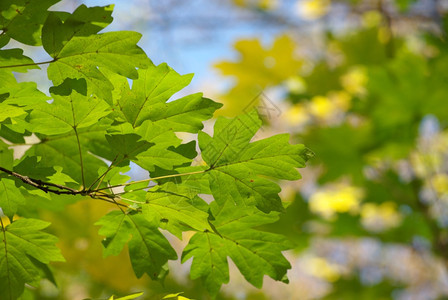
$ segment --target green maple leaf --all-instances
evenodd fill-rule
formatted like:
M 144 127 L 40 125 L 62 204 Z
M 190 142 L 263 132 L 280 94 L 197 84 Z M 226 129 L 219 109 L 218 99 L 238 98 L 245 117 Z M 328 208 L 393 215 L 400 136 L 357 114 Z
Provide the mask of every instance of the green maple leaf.
M 63 168 L 57 166 L 53 168 L 56 170 L 56 173 L 55 173 L 48 177 L 50 182 L 61 185 L 67 185 L 67 183 L 76 183 L 76 181 L 66 174 L 65 174 L 62 172 Z
M 85 79 L 90 90 L 99 97 L 112 104 L 112 95 L 113 85 L 103 74 L 98 68 L 106 68 L 113 72 L 135 80 L 138 76 L 136 68 L 144 68 L 149 66 L 151 62 L 142 49 L 135 44 L 141 39 L 141 34 L 134 32 L 129 32 L 121 31 L 119 32 L 110 32 L 87 36 L 74 36 L 67 41 L 59 41 L 61 43 L 66 42 L 57 54 L 53 54 L 53 61 L 48 68 L 48 77 L 55 85 L 59 85 L 67 78 L 81 78 Z M 44 48 L 51 49 L 50 52 L 54 52 L 54 46 L 44 44 Z M 44 39 L 45 44 L 48 39 Z M 58 41 L 51 40 L 55 43 Z
M 136 132 L 145 140 L 154 144 L 151 148 L 137 155 L 135 162 L 143 168 L 149 171 L 154 171 L 156 166 L 164 169 L 171 170 L 176 166 L 191 162 L 191 158 L 187 157 L 186 153 L 180 153 L 183 151 L 178 151 L 175 149 L 182 149 L 181 145 L 181 141 L 175 134 L 172 128 L 161 126 L 160 124 L 152 122 L 151 120 L 146 120 L 142 125 L 137 128 Z
M 39 143 L 32 146 L 26 153 L 27 156 L 40 156 L 39 165 L 43 167 L 50 167 L 59 166 L 63 168 L 63 172 L 78 182 L 82 183 L 81 168 L 81 163 L 78 145 L 80 145 L 83 162 L 84 177 L 87 185 L 95 181 L 98 176 L 97 171 L 100 167 L 107 166 L 103 161 L 88 152 L 91 149 L 99 150 L 95 148 L 97 143 L 102 144 L 105 148 L 109 148 L 104 136 L 105 132 L 103 128 L 99 127 L 82 128 L 78 133 L 79 143 L 74 131 L 67 134 L 46 137 Z
M 165 127 L 151 121 L 152 120 L 147 120 L 142 123 L 142 125 L 138 127 L 136 133 L 140 135 L 143 139 L 147 141 L 155 144 L 158 146 L 162 146 L 166 148 L 171 146 L 176 147 L 180 145 L 183 140 L 179 139 L 171 128 Z
M 187 164 L 191 163 L 192 159 L 188 157 L 188 153 L 194 152 L 195 144 L 194 140 L 192 142 L 182 145 L 176 148 L 172 147 L 167 148 L 162 145 L 156 145 L 141 153 L 137 157 L 136 163 L 145 169 L 151 172 L 154 171 L 156 166 L 166 170 L 171 170 L 175 167 L 183 164 Z
M 149 149 L 137 155 L 134 161 L 143 168 L 152 172 L 157 167 L 168 170 L 172 170 L 176 166 L 190 163 L 192 158 L 187 155 L 190 151 L 188 146 L 180 147 L 180 139 L 176 137 L 175 132 L 196 132 L 203 127 L 203 121 L 212 117 L 214 111 L 222 105 L 203 97 L 199 94 L 190 95 L 180 99 L 166 103 L 172 95 L 187 85 L 191 79 L 191 75 L 180 75 L 165 64 L 153 66 L 143 70 L 139 70 L 139 78 L 133 81 L 131 90 L 126 79 L 109 71 L 104 71 L 108 78 L 117 88 L 114 92 L 114 113 L 110 116 L 132 126 L 136 131 L 126 128 L 128 133 L 133 132 L 140 135 L 144 141 L 155 143 Z
M 210 205 L 211 211 L 215 219 L 212 223 L 219 235 L 210 231 L 198 232 L 191 238 L 182 255 L 182 263 L 193 257 L 191 273 L 191 279 L 202 278 L 207 289 L 212 295 L 216 295 L 221 285 L 229 281 L 229 274 L 227 257 L 231 258 L 242 274 L 250 283 L 259 288 L 262 286 L 264 274 L 276 280 L 284 280 L 286 272 L 291 266 L 281 252 L 293 246 L 283 236 L 253 229 L 254 227 L 275 222 L 278 218 L 278 214 L 274 212 L 266 214 L 253 207 L 238 208 L 229 200 L 221 207 L 214 203 Z
M 25 155 L 20 161 L 16 161 L 16 165 L 14 167 L 14 171 L 25 176 L 28 176 L 34 179 L 42 180 L 46 181 L 49 177 L 55 173 L 54 167 L 48 167 L 40 165 L 39 162 L 38 157 L 34 156 L 30 157 Z
M 113 19 L 111 15 L 113 10 L 113 5 L 102 7 L 87 7 L 84 5 L 80 5 L 72 14 L 61 12 L 50 12 L 45 22 L 42 34 L 43 45 L 45 50 L 53 57 L 57 56 L 67 42 L 75 36 L 87 36 L 96 34 L 110 24 Z
M 145 151 L 137 155 L 135 162 L 145 169 L 153 172 L 156 166 L 164 169 L 171 170 L 176 166 L 190 163 L 191 159 L 183 151 L 191 152 L 185 147 L 178 148 L 180 141 L 173 132 L 196 132 L 203 127 L 203 121 L 212 117 L 215 110 L 222 105 L 203 97 L 199 94 L 190 95 L 174 101 L 167 102 L 172 95 L 187 85 L 191 80 L 191 75 L 180 75 L 165 64 L 153 66 L 143 70 L 139 70 L 139 78 L 133 81 L 131 90 L 126 79 L 111 72 L 104 72 L 112 83 L 118 87 L 114 94 L 114 113 L 110 116 L 123 121 L 136 129 L 135 133 L 139 134 L 143 140 L 156 144 Z
M 112 148 L 124 157 L 129 158 L 134 158 L 137 154 L 146 150 L 151 147 L 152 144 L 141 140 L 141 136 L 133 133 L 129 133 L 127 134 L 117 134 L 107 135 L 106 138 Z
M 4 142 L 1 139 L 0 142 L 0 156 L 1 166 L 7 169 L 12 169 L 14 160 L 13 154 L 13 150 L 11 149 L 9 149 L 9 145 Z
M 169 231 L 181 239 L 183 231 L 191 230 L 202 231 L 206 230 L 213 231 L 208 220 L 209 214 L 197 207 L 207 206 L 203 200 L 196 195 L 195 191 L 186 185 L 171 183 L 169 182 L 163 185 L 158 186 L 148 191 L 146 195 L 146 203 L 142 207 L 143 215 L 148 219 L 158 223 L 160 227 Z
M 50 98 L 37 89 L 36 83 L 32 82 L 22 82 L 18 83 L 13 75 L 12 77 L 6 77 L 4 81 L 0 80 L 3 84 L 0 88 L 0 122 L 7 120 L 9 124 L 4 126 L 1 135 L 12 142 L 24 143 L 25 140 L 17 141 L 10 140 L 19 137 L 11 131 L 16 130 L 23 133 L 26 126 L 22 128 L 22 125 L 27 123 L 25 120 L 28 115 L 28 111 L 43 104 Z
M 159 231 L 156 224 L 145 219 L 141 214 L 125 213 L 118 211 L 113 211 L 102 217 L 95 225 L 102 225 L 98 233 L 106 237 L 103 243 L 105 256 L 119 254 L 127 242 L 129 241 L 128 245 L 130 258 L 135 274 L 139 278 L 146 272 L 153 280 L 158 278 L 165 263 L 169 260 L 173 260 L 177 259 L 177 254 L 163 235 Z
M 33 285 L 41 278 L 40 271 L 41 267 L 39 263 L 47 264 L 51 261 L 65 261 L 59 250 L 55 245 L 57 238 L 47 233 L 41 231 L 51 224 L 40 220 L 23 218 L 15 221 L 11 224 L 1 228 L 1 232 L 3 243 L 0 244 L 0 299 L 17 299 L 19 295 L 23 292 L 25 283 Z
M 131 169 L 129 165 L 125 165 L 127 166 L 121 167 L 117 166 L 109 170 L 107 173 L 104 177 L 103 182 L 107 183 L 112 186 L 122 184 L 126 182 L 131 179 L 131 177 L 125 174 L 131 170 Z M 109 169 L 105 167 L 102 167 L 98 169 L 98 175 L 100 176 L 104 174 Z
M 191 159 L 180 154 L 178 150 L 187 147 L 188 144 L 183 145 L 183 147 L 179 147 L 181 139 L 177 138 L 172 130 L 153 124 L 149 120 L 140 128 L 133 128 L 131 124 L 126 122 L 113 126 L 108 129 L 109 134 L 105 136 L 111 148 L 111 154 L 106 157 L 114 157 L 114 164 L 120 163 L 121 164 L 126 163 L 125 159 L 133 161 L 148 171 L 153 171 L 155 166 L 158 166 L 165 169 L 171 169 L 175 166 L 191 162 Z M 192 144 L 192 148 L 196 147 Z
M 192 78 L 192 74 L 184 75 L 180 75 L 166 64 L 162 64 L 158 66 L 151 66 L 144 70 L 139 70 L 139 74 L 138 79 L 133 81 L 132 90 L 123 78 L 115 76 L 112 79 L 115 85 L 121 86 L 120 94 L 117 97 L 116 105 L 121 113 L 121 117 L 135 127 L 139 125 L 146 119 L 144 114 L 148 107 L 157 103 L 165 103 L 172 95 L 188 85 Z
M 15 79 L 11 82 L 2 82 L 2 87 L 0 87 L 0 94 L 6 93 L 7 97 L 1 102 L 4 104 L 13 105 L 23 107 L 26 109 L 31 109 L 36 106 L 42 105 L 46 101 L 51 99 L 43 93 L 37 89 L 37 84 L 33 82 L 22 82 L 18 83 Z
M 0 103 L 0 122 L 2 122 L 9 118 L 13 118 L 24 115 L 26 114 L 25 110 L 24 110 L 21 108 L 13 105 L 9 105 L 5 103 Z
M 19 205 L 23 204 L 25 200 L 24 196 L 16 185 L 14 180 L 3 176 L 6 174 L 2 174 L 0 181 L 0 207 L 4 215 L 9 216 L 7 217 L 12 218 L 17 211 Z M 12 169 L 14 160 L 12 150 L 8 148 L 8 145 L 2 141 L 0 141 L 0 157 L 1 167 L 9 169 Z
M 41 69 L 34 62 L 32 59 L 24 55 L 22 49 L 7 49 L 5 50 L 0 50 L 0 68 L 5 71 L 7 70 L 17 72 L 27 72 L 28 69 Z
M 37 1 L 23 0 L 2 0 L 0 3 L 0 30 L 2 30 L 7 37 L 12 38 L 22 43 L 36 46 L 41 44 L 41 30 L 47 16 L 49 7 L 60 1 L 61 0 L 41 0 Z
M 180 189 L 185 192 L 181 193 L 190 198 L 192 198 L 196 195 L 201 194 L 211 194 L 209 183 L 209 177 L 204 173 L 207 173 L 207 166 L 202 165 L 198 166 L 193 166 L 190 165 L 186 166 L 177 166 L 172 170 L 161 169 L 156 167 L 154 171 L 151 174 L 154 176 L 162 176 L 161 178 L 154 180 L 160 185 L 162 185 L 169 182 L 173 184 L 184 186 Z M 207 211 L 207 208 L 202 208 L 197 206 L 202 202 L 195 202 L 195 206 L 203 211 Z M 179 192 L 179 189 L 176 188 L 175 191 Z M 189 193 L 185 193 L 186 190 Z
M 25 199 L 18 187 L 16 187 L 14 180 L 6 178 L 2 178 L 0 181 L 0 207 L 5 215 L 12 219 L 12 218 L 17 211 L 18 206 L 25 203 Z
M 212 137 L 203 132 L 199 132 L 199 145 L 202 151 L 202 157 L 209 167 L 210 188 L 215 199 L 221 205 L 230 199 L 239 205 L 255 205 L 264 212 L 268 212 L 272 210 L 282 211 L 283 207 L 278 194 L 281 189 L 277 184 L 265 177 L 289 180 L 299 179 L 300 175 L 296 169 L 304 167 L 307 160 L 312 155 L 310 151 L 302 145 L 289 145 L 289 135 L 285 134 L 275 136 L 265 139 L 250 143 L 252 138 L 261 125 L 260 121 L 256 112 L 252 112 L 234 119 L 218 118 L 214 128 L 214 136 Z
M 84 80 L 67 79 L 59 86 L 51 88 L 50 91 L 54 99 L 53 104 L 46 103 L 35 108 L 31 114 L 32 131 L 50 135 L 62 134 L 82 128 L 88 127 L 98 122 L 98 120 L 110 113 L 108 110 L 109 106 L 102 100 L 95 96 L 89 97 L 82 95 L 86 89 L 86 84 Z
M 142 113 L 143 116 L 162 126 L 169 128 L 176 132 L 188 132 L 195 133 L 204 127 L 203 126 L 202 121 L 211 118 L 213 115 L 214 111 L 222 106 L 222 104 L 217 103 L 209 99 L 202 97 L 202 93 L 196 93 L 168 103 L 159 103 L 151 106 L 148 112 Z
M 212 117 L 215 110 L 223 105 L 216 103 L 209 99 L 203 98 L 201 94 L 190 95 L 177 100 L 166 103 L 170 98 L 174 94 L 189 84 L 192 78 L 192 74 L 180 75 L 164 63 L 158 66 L 151 66 L 143 70 L 139 70 L 139 74 L 138 79 L 133 81 L 132 89 L 130 89 L 128 84 L 121 78 L 114 76 L 109 76 L 114 83 L 121 87 L 120 93 L 116 95 L 116 106 L 121 118 L 136 127 L 140 126 L 145 120 L 149 120 L 162 126 L 170 128 L 174 131 L 191 132 L 196 132 L 203 127 L 201 122 Z
M 25 143 L 24 135 L 24 131 L 18 130 L 20 132 L 18 132 L 14 130 L 13 129 L 17 129 L 16 125 L 21 123 L 19 121 L 18 123 L 12 124 L 1 124 L 0 127 L 0 136 L 6 140 L 13 143 Z M 17 122 L 17 118 L 13 121 Z M 12 130 L 11 127 L 13 128 Z

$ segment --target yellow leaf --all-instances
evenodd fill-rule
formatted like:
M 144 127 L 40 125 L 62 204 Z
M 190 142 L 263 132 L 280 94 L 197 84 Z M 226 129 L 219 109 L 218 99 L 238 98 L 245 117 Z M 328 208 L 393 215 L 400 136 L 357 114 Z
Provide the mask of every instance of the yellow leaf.
M 311 211 L 327 219 L 330 219 L 336 215 L 336 213 L 343 213 L 347 212 L 354 213 L 358 212 L 360 203 L 363 196 L 363 193 L 361 189 L 351 186 L 339 184 L 326 187 L 312 195 L 309 203 Z
M 376 27 L 380 25 L 381 23 L 383 18 L 381 13 L 379 11 L 373 10 L 375 11 L 369 11 L 363 14 L 362 17 L 362 25 L 368 28 L 372 27 Z
M 329 12 L 331 5 L 331 1 L 329 0 L 305 0 L 303 1 L 298 1 L 297 3 L 298 11 L 300 16 L 305 19 L 312 20 L 320 18 L 327 14 Z
M 248 111 L 252 108 L 256 107 L 258 103 L 257 95 L 267 88 L 275 86 L 287 81 L 296 76 L 300 73 L 303 62 L 296 54 L 296 43 L 287 35 L 276 38 L 271 47 L 264 47 L 258 39 L 245 40 L 241 40 L 236 43 L 234 47 L 239 53 L 240 58 L 236 61 L 228 61 L 220 62 L 215 65 L 222 75 L 235 77 L 236 81 L 234 87 L 225 95 L 219 98 L 224 103 L 224 107 L 218 113 L 228 116 L 234 116 Z
M 352 69 L 341 77 L 341 83 L 345 90 L 349 93 L 353 95 L 364 95 L 366 92 L 366 86 L 368 79 L 366 72 L 366 70 L 362 67 L 353 67 Z
M 337 281 L 340 277 L 340 272 L 338 267 L 334 264 L 329 263 L 326 259 L 319 257 L 314 256 L 310 256 L 305 258 L 303 268 L 305 272 L 315 277 L 324 279 L 328 281 L 333 282 Z
M 442 174 L 436 174 L 432 179 L 432 185 L 433 185 L 435 190 L 440 194 L 448 193 L 448 175 L 446 174 L 440 173 Z
M 376 232 L 380 232 L 399 225 L 401 222 L 402 218 L 401 214 L 397 211 L 397 207 L 395 203 L 389 201 L 383 203 L 379 205 L 374 203 L 367 203 L 363 205 L 360 213 L 362 220 L 361 222 L 366 229 Z
M 295 126 L 300 126 L 308 122 L 310 118 L 308 113 L 306 109 L 303 104 L 299 103 L 298 103 L 288 109 L 284 114 L 284 119 L 287 123 L 288 125 Z

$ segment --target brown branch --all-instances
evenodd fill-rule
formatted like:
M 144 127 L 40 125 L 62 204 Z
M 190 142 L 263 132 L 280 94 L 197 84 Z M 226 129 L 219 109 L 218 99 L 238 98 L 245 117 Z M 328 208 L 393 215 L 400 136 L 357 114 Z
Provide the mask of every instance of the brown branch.
M 121 184 L 105 187 L 96 189 L 96 191 L 98 191 L 110 189 L 119 187 L 123 187 L 135 184 L 153 181 L 170 178 L 185 176 L 191 175 L 204 173 L 210 170 L 211 169 L 205 169 L 207 170 L 195 171 L 191 172 L 174 174 L 161 176 L 137 181 L 129 182 Z M 146 188 L 148 187 L 143 187 Z
M 78 195 L 89 196 L 90 198 L 108 202 L 116 205 L 121 208 L 122 207 L 130 208 L 127 205 L 117 202 L 117 200 L 121 200 L 120 197 L 115 196 L 102 191 L 97 190 L 78 190 L 65 186 L 43 181 L 42 180 L 30 178 L 29 176 L 22 175 L 18 173 L 4 168 L 0 166 L 0 171 L 1 171 L 19 179 L 26 184 L 43 191 L 47 193 L 50 192 L 59 195 L 63 194 L 70 195 Z M 50 186 L 56 188 L 58 189 L 49 188 Z
M 0 171 L 2 171 L 6 173 L 19 179 L 26 184 L 30 185 L 47 193 L 49 192 L 57 194 L 68 194 L 75 195 L 85 193 L 85 191 L 79 191 L 75 189 L 61 185 L 56 184 L 48 182 L 45 182 L 38 179 L 34 179 L 27 176 L 22 175 L 13 171 L 0 167 Z M 49 186 L 57 188 L 58 190 L 50 188 L 49 187 Z

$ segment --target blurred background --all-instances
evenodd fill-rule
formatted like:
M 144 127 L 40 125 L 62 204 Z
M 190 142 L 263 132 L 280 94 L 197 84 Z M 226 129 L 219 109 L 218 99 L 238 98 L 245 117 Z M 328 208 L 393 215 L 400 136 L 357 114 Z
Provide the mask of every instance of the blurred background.
M 180 74 L 195 73 L 194 82 L 180 94 L 202 91 L 208 97 L 225 104 L 219 114 L 230 117 L 256 108 L 265 121 L 259 137 L 289 131 L 293 143 L 305 143 L 315 154 L 299 182 L 283 184 L 282 197 L 288 209 L 280 221 L 263 229 L 285 234 L 296 246 L 286 254 L 293 267 L 288 273 L 289 285 L 265 278 L 263 289 L 259 290 L 249 285 L 233 265 L 229 284 L 224 286 L 217 299 L 448 299 L 448 43 L 448 0 L 442 0 L 126 0 L 65 1 L 53 6 L 52 10 L 73 10 L 82 3 L 90 6 L 115 4 L 114 21 L 106 30 L 134 30 L 144 34 L 140 44 L 155 64 L 166 62 Z M 68 299 L 97 298 L 144 290 L 146 299 L 160 299 L 168 293 L 184 292 L 184 296 L 196 299 L 210 299 L 199 283 L 188 278 L 189 264 L 172 263 L 170 274 L 163 284 L 135 278 L 125 250 L 120 256 L 103 259 L 98 227 L 92 226 L 108 208 L 82 200 L 65 211 L 45 213 L 47 219 L 52 220 L 54 233 L 62 238 L 59 244 L 68 263 L 53 265 L 59 282 L 59 292 L 49 282 L 34 292 L 41 299 Z M 131 178 L 140 179 L 149 176 L 135 167 L 130 172 Z M 170 237 L 178 246 L 179 254 L 189 237 L 185 234 L 182 242 Z

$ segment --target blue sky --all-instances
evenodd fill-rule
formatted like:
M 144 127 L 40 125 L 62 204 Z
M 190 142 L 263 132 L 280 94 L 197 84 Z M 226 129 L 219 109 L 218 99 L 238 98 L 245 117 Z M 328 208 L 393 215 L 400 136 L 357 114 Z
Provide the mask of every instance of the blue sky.
M 238 9 L 227 0 L 212 0 L 172 1 L 130 0 L 126 1 L 96 0 L 79 1 L 71 8 L 73 9 L 80 3 L 84 3 L 88 6 L 115 4 L 114 21 L 107 30 L 134 30 L 142 33 L 143 37 L 139 44 L 156 64 L 166 62 L 180 74 L 196 73 L 188 92 L 200 91 L 204 82 L 224 83 L 226 80 L 219 76 L 213 68 L 213 64 L 220 60 L 236 58 L 237 54 L 233 49 L 233 44 L 237 39 L 257 37 L 268 43 L 277 34 L 283 29 L 278 26 L 273 26 L 252 13 Z M 296 3 L 294 1 L 285 0 L 279 2 L 283 5 Z M 177 3 L 185 3 L 180 5 L 174 5 Z

